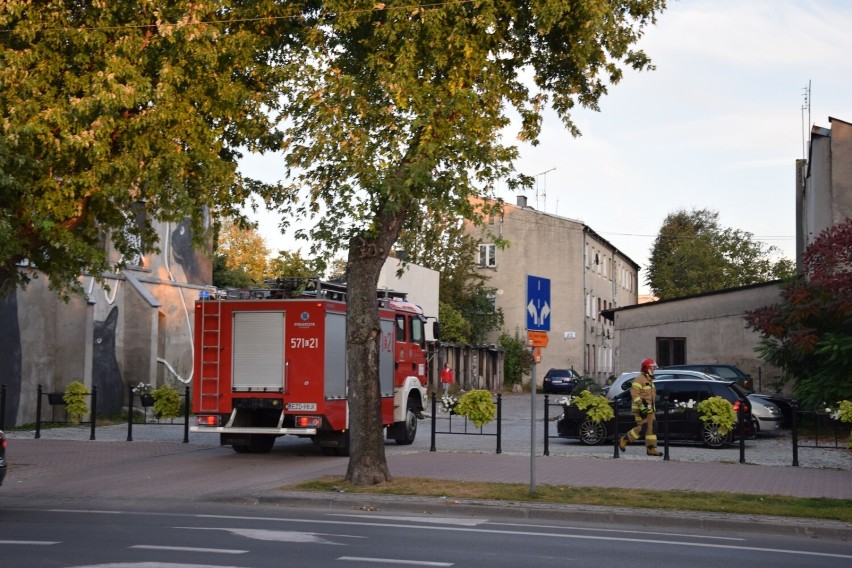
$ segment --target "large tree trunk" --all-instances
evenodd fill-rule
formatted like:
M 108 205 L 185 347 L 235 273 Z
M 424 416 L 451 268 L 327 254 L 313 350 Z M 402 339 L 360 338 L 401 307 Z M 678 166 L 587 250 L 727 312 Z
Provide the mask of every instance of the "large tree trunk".
M 406 213 L 398 210 L 392 213 L 379 214 L 377 221 L 382 230 L 375 235 L 356 237 L 350 242 L 348 263 L 347 320 L 348 384 L 350 459 L 345 479 L 354 485 L 372 485 L 392 480 L 385 456 L 381 407 L 379 365 L 380 326 L 376 291 L 380 272 L 392 246 L 397 238 Z

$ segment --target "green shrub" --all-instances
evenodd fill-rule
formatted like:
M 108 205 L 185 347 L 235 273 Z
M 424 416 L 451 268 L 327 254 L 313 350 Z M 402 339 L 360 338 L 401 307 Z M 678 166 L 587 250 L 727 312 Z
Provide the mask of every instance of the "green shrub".
M 458 415 L 464 416 L 473 422 L 476 427 L 480 428 L 485 424 L 492 421 L 496 415 L 496 407 L 490 392 L 485 390 L 472 390 L 462 395 L 459 399 L 453 410 Z
M 605 396 L 593 394 L 590 390 L 585 389 L 578 395 L 570 397 L 570 404 L 574 404 L 579 409 L 585 411 L 588 418 L 595 422 L 605 422 L 614 418 L 614 412 L 609 400 Z
M 714 396 L 698 403 L 696 407 L 699 413 L 702 422 L 715 424 L 719 426 L 719 432 L 724 435 L 732 430 L 736 421 L 736 413 L 731 403 L 727 400 L 718 396 Z
M 177 390 L 168 384 L 163 384 L 155 389 L 151 394 L 154 401 L 153 407 L 156 416 L 160 418 L 174 418 L 180 416 L 181 401 L 180 396 Z
M 88 390 L 83 384 L 78 381 L 74 381 L 67 386 L 64 392 L 63 397 L 68 415 L 72 422 L 76 423 L 80 423 L 83 417 L 89 410 L 86 398 L 89 394 Z

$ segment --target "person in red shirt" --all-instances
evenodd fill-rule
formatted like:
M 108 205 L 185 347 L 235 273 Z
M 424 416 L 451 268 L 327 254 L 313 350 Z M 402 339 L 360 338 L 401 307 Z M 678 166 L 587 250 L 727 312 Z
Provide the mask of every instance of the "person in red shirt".
M 440 380 L 443 388 L 443 392 L 444 396 L 448 396 L 449 386 L 454 382 L 453 375 L 453 370 L 449 366 L 449 362 L 445 362 L 444 366 L 440 374 Z

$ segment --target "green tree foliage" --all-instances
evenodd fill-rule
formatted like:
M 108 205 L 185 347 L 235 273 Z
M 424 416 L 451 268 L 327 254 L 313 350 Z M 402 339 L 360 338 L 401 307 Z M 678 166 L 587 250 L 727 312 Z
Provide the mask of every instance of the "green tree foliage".
M 526 341 L 521 335 L 520 331 L 516 329 L 514 336 L 504 332 L 499 339 L 500 348 L 504 350 L 504 382 L 508 387 L 517 384 L 522 384 L 524 376 L 529 375 L 531 371 L 532 357 L 526 345 Z
M 801 277 L 788 283 L 782 288 L 780 303 L 759 308 L 747 314 L 747 325 L 762 335 L 758 351 L 765 361 L 784 370 L 787 377 L 795 380 L 796 391 L 801 403 L 813 409 L 824 403 L 852 398 L 852 268 L 852 217 L 824 231 L 808 246 L 803 257 L 803 272 Z
M 719 226 L 717 212 L 696 209 L 690 212 L 680 210 L 667 216 L 652 247 L 649 267 L 646 281 L 654 294 L 660 298 L 669 298 L 690 295 L 791 277 L 795 273 L 792 261 L 785 259 L 773 261 L 772 256 L 778 252 L 776 248 L 754 241 L 751 233 Z
M 515 174 L 512 164 L 519 151 L 503 132 L 517 116 L 517 139 L 536 145 L 544 109 L 550 105 L 572 133 L 579 134 L 569 112 L 577 105 L 595 109 L 608 87 L 621 79 L 624 67 L 640 70 L 650 67 L 649 58 L 633 46 L 666 3 L 662 0 L 614 0 L 609 3 L 511 0 L 471 2 L 413 3 L 406 1 L 329 0 L 287 4 L 296 10 L 290 44 L 271 59 L 288 78 L 282 94 L 284 106 L 284 154 L 293 182 L 267 197 L 288 213 L 317 218 L 309 230 L 315 242 L 330 250 L 348 249 L 348 324 L 347 329 L 351 458 L 345 479 L 357 485 L 379 483 L 389 479 L 378 412 L 380 399 L 377 361 L 380 328 L 374 297 L 380 271 L 402 230 L 414 227 L 421 211 L 448 211 L 474 218 L 470 197 L 490 194 L 498 182 L 513 188 L 532 180 Z
M 304 258 L 299 251 L 291 251 L 281 250 L 276 258 L 272 259 L 269 263 L 268 274 L 269 278 L 316 278 L 323 272 L 316 265 L 316 263 Z
M 110 269 L 103 240 L 110 239 L 124 259 L 138 256 L 141 246 L 154 251 L 157 239 L 151 223 L 155 220 L 178 222 L 190 217 L 192 233 L 199 242 L 206 237 L 207 211 L 215 218 L 236 214 L 235 205 L 260 184 L 241 178 L 236 167 L 242 151 L 260 151 L 278 145 L 267 109 L 274 108 L 279 96 L 271 87 L 278 71 L 266 55 L 283 22 L 264 17 L 278 14 L 274 0 L 148 0 L 141 2 L 4 0 L 0 6 L 0 194 L 0 292 L 8 293 L 41 273 L 49 276 L 51 287 L 63 294 L 81 289 L 76 277 L 83 273 L 101 274 Z
M 470 338 L 472 334 L 472 327 L 469 321 L 465 319 L 461 313 L 451 305 L 442 301 L 439 304 L 439 319 L 441 327 L 441 341 L 449 343 L 470 344 Z
M 496 292 L 493 288 L 480 287 L 472 290 L 463 301 L 460 307 L 460 312 L 471 325 L 471 333 L 469 343 L 473 345 L 482 345 L 486 340 L 489 332 L 502 328 L 504 321 L 504 316 L 502 310 L 495 307 L 493 299 Z
M 224 257 L 225 269 L 231 273 L 233 278 L 240 280 L 248 279 L 252 285 L 257 285 L 263 281 L 267 271 L 269 250 L 254 226 L 240 224 L 230 220 L 224 220 L 218 230 L 216 258 Z
M 496 309 L 489 296 L 495 291 L 485 286 L 487 277 L 477 270 L 476 257 L 478 242 L 466 233 L 464 219 L 457 215 L 451 215 L 444 211 L 432 212 L 426 211 L 416 219 L 417 228 L 403 231 L 398 242 L 408 261 L 438 271 L 440 275 L 440 295 L 442 303 L 453 310 L 451 317 L 460 316 L 464 323 L 453 320 L 447 328 L 441 314 L 443 340 L 452 342 L 479 345 L 483 343 L 489 332 L 500 329 L 504 320 L 502 310 Z M 447 335 L 445 329 L 452 334 Z
M 255 284 L 254 280 L 246 273 L 241 270 L 228 269 L 227 264 L 227 257 L 223 254 L 214 254 L 212 270 L 212 281 L 213 285 L 219 288 L 252 288 Z

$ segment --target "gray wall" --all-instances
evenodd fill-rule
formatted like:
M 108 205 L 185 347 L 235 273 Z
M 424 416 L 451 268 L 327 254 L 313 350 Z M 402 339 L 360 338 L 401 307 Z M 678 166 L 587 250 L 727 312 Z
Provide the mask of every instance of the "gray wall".
M 735 364 L 754 377 L 755 389 L 773 390 L 770 385 L 780 378 L 779 370 L 764 363 L 754 350 L 759 341 L 759 335 L 747 328 L 744 318 L 746 312 L 765 305 L 777 303 L 780 297 L 779 281 L 700 295 L 636 305 L 615 311 L 615 326 L 619 343 L 618 372 L 637 371 L 643 359 L 649 357 L 657 359 L 656 343 L 657 337 L 677 337 L 686 339 L 686 364 L 711 363 Z

